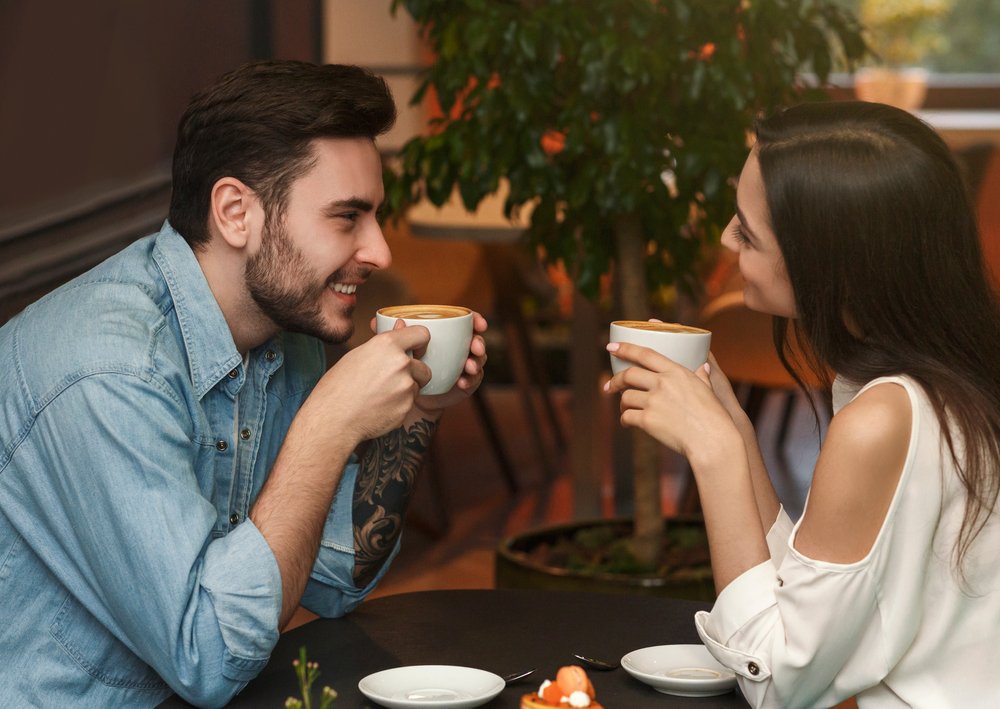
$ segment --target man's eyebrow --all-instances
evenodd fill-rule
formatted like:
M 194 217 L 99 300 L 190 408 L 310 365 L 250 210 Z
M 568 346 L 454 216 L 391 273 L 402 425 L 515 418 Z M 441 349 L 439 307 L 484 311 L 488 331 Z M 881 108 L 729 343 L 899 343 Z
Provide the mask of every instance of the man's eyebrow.
M 736 213 L 744 232 L 753 239 L 757 240 L 756 236 L 749 226 L 746 217 L 737 203 L 736 209 Z
M 326 208 L 326 212 L 331 213 L 341 209 L 353 209 L 366 212 L 371 212 L 374 208 L 372 201 L 357 197 L 353 197 L 347 199 L 330 202 Z

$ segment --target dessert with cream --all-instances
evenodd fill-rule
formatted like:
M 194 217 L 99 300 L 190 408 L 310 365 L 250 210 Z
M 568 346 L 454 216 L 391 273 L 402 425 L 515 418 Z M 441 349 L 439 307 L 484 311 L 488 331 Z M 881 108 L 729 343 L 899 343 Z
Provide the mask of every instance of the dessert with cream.
M 572 665 L 561 667 L 558 672 L 555 681 L 547 680 L 543 681 L 537 692 L 523 695 L 521 701 L 521 709 L 545 709 L 553 707 L 560 707 L 564 709 L 576 708 L 603 709 L 600 704 L 595 701 L 595 692 L 592 684 L 585 671 L 580 666 Z

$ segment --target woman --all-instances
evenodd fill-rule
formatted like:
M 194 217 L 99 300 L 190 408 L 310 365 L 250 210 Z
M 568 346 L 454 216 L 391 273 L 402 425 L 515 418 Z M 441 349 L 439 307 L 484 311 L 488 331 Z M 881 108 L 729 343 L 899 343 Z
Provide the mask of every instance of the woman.
M 738 255 L 747 306 L 776 316 L 776 344 L 786 364 L 793 359 L 790 341 L 806 343 L 805 358 L 818 376 L 833 371 L 834 415 L 820 452 L 803 516 L 795 525 L 782 510 L 763 463 L 752 427 L 714 359 L 695 374 L 637 346 L 611 344 L 607 349 L 637 365 L 614 376 L 606 389 L 621 393 L 621 424 L 639 427 L 689 459 L 700 492 L 719 596 L 711 613 L 697 613 L 698 632 L 714 656 L 736 672 L 743 693 L 754 706 L 823 707 L 856 695 L 859 706 L 992 707 L 1000 700 L 1000 523 L 996 501 L 1000 480 L 1000 312 L 983 260 L 973 211 L 959 171 L 945 144 L 932 130 L 906 112 L 877 104 L 847 102 L 800 105 L 761 122 L 737 190 L 737 212 L 722 241 Z

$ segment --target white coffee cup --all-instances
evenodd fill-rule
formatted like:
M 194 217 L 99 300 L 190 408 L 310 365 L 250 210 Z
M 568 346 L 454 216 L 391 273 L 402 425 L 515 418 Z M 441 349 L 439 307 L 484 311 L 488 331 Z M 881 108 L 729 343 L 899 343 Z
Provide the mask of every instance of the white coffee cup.
M 622 320 L 612 322 L 610 326 L 609 341 L 614 342 L 635 344 L 649 348 L 693 371 L 702 365 L 707 361 L 710 347 L 711 333 L 704 329 L 673 323 Z M 613 375 L 633 365 L 611 354 L 610 358 Z
M 376 332 L 380 333 L 392 330 L 397 320 L 403 320 L 408 326 L 419 325 L 427 328 L 431 334 L 424 356 L 420 359 L 431 369 L 432 379 L 420 390 L 421 394 L 437 395 L 449 392 L 461 375 L 469 355 L 473 332 L 472 310 L 459 306 L 418 304 L 392 306 L 379 309 L 376 313 Z

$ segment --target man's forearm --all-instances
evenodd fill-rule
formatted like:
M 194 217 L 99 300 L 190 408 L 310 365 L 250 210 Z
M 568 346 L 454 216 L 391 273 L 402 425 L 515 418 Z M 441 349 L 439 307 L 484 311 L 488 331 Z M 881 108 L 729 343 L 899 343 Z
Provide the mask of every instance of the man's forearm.
M 327 514 L 344 465 L 333 461 L 346 461 L 348 450 L 331 454 L 327 451 L 318 452 L 306 441 L 318 439 L 298 430 L 294 424 L 262 490 L 250 511 L 250 518 L 261 532 L 275 556 L 282 578 L 282 606 L 279 627 L 283 627 L 297 608 L 311 571 Z
M 401 532 L 403 519 L 416 479 L 438 423 L 430 418 L 423 418 L 390 432 L 368 443 L 361 460 L 353 498 L 353 516 L 355 551 L 354 583 L 357 588 L 366 587 L 382 568 L 395 546 Z

